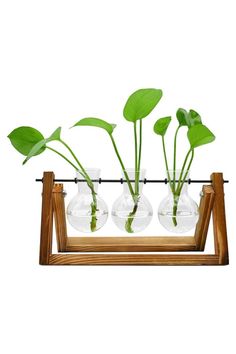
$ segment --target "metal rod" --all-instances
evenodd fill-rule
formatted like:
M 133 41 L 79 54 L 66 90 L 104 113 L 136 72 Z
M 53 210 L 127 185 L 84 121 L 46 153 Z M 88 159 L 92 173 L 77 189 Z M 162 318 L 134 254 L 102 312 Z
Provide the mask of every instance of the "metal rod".
M 126 182 L 126 180 L 122 179 L 104 179 L 98 178 L 100 179 L 96 179 L 92 180 L 92 182 L 96 182 L 100 184 L 103 183 L 120 183 L 122 184 Z M 145 178 L 146 179 L 140 180 L 138 181 L 141 183 L 145 183 L 143 184 L 150 183 L 163 183 L 167 184 L 168 182 L 168 180 L 166 179 L 162 179 L 158 180 L 154 179 L 149 179 L 149 180 Z M 75 183 L 82 182 L 86 182 L 86 180 L 84 179 L 79 179 L 76 178 L 72 179 L 54 179 L 54 182 L 71 182 Z M 212 181 L 203 179 L 199 180 L 187 179 L 189 180 L 185 180 L 185 183 L 191 184 L 192 183 L 212 183 Z M 37 182 L 43 182 L 43 178 L 42 178 L 34 180 Z M 229 180 L 224 180 L 224 183 L 229 183 Z M 130 180 L 130 182 L 135 182 L 135 180 Z M 179 180 L 175 181 L 178 182 L 178 181 Z

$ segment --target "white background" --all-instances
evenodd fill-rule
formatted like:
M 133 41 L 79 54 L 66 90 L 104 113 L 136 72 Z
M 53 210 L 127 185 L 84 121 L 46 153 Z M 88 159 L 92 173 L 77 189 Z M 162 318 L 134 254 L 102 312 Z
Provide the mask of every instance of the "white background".
M 68 1 L 17 1 L 5 0 L 0 4 L 0 53 L 1 181 L 1 336 L 0 347 L 3 354 L 22 353 L 81 353 L 85 354 L 98 353 L 163 353 L 235 353 L 235 300 L 236 296 L 235 283 L 235 148 L 235 22 L 234 1 L 183 1 L 138 1 L 108 1 L 102 0 Z M 33 182 L 45 170 L 54 170 L 58 177 L 74 177 L 73 170 L 49 152 L 32 160 L 25 167 L 20 166 L 23 158 L 11 146 L 6 136 L 16 127 L 22 125 L 35 126 L 47 136 L 58 126 L 63 126 L 63 138 L 70 142 L 85 166 L 102 168 L 102 177 L 120 177 L 120 169 L 105 131 L 86 128 L 67 129 L 84 116 L 96 116 L 118 124 L 115 136 L 127 166 L 132 166 L 133 154 L 132 127 L 122 117 L 122 109 L 127 98 L 135 89 L 154 86 L 163 90 L 164 96 L 156 109 L 144 123 L 143 167 L 147 168 L 148 178 L 164 177 L 164 170 L 160 139 L 152 133 L 152 127 L 158 116 L 173 115 L 178 107 L 196 109 L 217 138 L 213 144 L 198 149 L 190 175 L 195 178 L 207 178 L 212 171 L 222 171 L 231 182 L 226 188 L 226 200 L 230 257 L 230 265 L 226 267 L 46 267 L 38 266 L 38 255 L 40 220 L 41 185 Z M 145 187 L 146 194 L 152 202 L 155 212 L 159 202 L 166 192 L 165 187 Z M 122 190 L 120 185 L 113 188 L 101 185 L 100 192 L 110 206 Z M 164 230 L 157 224 L 156 214 L 147 232 L 162 234 Z M 104 228 L 104 234 L 117 234 L 110 220 Z M 198 196 L 199 189 L 191 187 L 194 196 Z M 168 136 L 171 142 L 172 128 Z

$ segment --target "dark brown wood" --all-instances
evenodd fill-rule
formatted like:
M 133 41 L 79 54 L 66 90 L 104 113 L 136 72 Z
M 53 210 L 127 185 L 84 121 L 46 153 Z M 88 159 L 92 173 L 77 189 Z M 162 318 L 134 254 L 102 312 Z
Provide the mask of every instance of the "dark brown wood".
M 187 236 L 183 237 L 179 236 L 173 237 L 130 237 L 132 236 L 124 237 L 94 237 L 89 236 L 85 237 L 68 237 L 67 239 L 66 252 L 159 252 L 163 252 L 192 251 L 196 251 L 196 245 L 195 240 L 193 236 L 189 237 Z
M 205 255 L 171 254 L 108 254 L 54 254 L 50 256 L 50 265 L 168 265 L 172 266 L 173 265 L 177 266 L 182 265 L 219 265 L 219 257 L 215 255 L 207 254 Z
M 53 188 L 54 172 L 44 172 L 43 179 L 42 205 L 41 224 L 40 250 L 39 263 L 43 265 L 49 264 L 49 257 L 52 252 L 52 245 L 53 223 L 53 207 L 52 192 Z
M 219 263 L 224 265 L 229 263 L 228 248 L 227 236 L 226 219 L 225 213 L 224 190 L 224 182 L 222 173 L 213 173 L 211 176 L 212 184 L 215 194 L 215 199 L 213 209 L 213 222 L 214 234 L 215 248 L 215 252 L 219 257 Z
M 67 235 L 66 218 L 65 211 L 65 207 L 63 191 L 63 184 L 55 184 L 53 188 L 53 208 L 55 220 L 56 235 L 58 252 L 61 252 L 66 251 Z
M 197 250 L 202 251 L 204 250 L 209 226 L 210 219 L 213 207 L 214 199 L 214 191 L 213 187 L 209 185 L 205 185 L 202 189 L 202 196 L 200 201 L 199 212 L 199 218 L 195 231 L 195 238 L 196 246 Z

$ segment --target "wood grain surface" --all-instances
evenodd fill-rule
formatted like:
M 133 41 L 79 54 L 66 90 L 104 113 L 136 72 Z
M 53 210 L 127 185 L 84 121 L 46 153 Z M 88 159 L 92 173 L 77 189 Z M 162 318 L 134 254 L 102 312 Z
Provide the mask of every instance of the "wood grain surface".
M 52 245 L 53 223 L 53 204 L 52 195 L 54 176 L 54 172 L 44 172 L 43 179 L 42 203 L 41 222 L 40 250 L 39 261 L 40 264 L 49 264 L 49 257 L 52 251 Z
M 54 254 L 50 256 L 50 265 L 219 265 L 219 257 L 215 255 L 204 255 L 174 254 L 108 254 Z
M 196 251 L 196 244 L 193 236 L 180 237 L 182 236 L 170 237 L 147 237 L 149 236 L 141 237 L 94 237 L 88 236 L 86 237 L 68 237 L 67 240 L 66 251 L 69 252 L 157 252 L 161 252 L 192 251 Z
M 214 200 L 215 195 L 213 187 L 209 185 L 205 185 L 202 189 L 203 194 L 200 201 L 199 212 L 199 218 L 198 222 L 196 226 L 195 235 L 196 248 L 200 251 L 203 251 L 205 247 L 207 235 L 208 234 L 209 224 L 212 213 L 213 206 Z
M 55 221 L 56 236 L 57 242 L 57 246 L 58 252 L 61 252 L 66 251 L 67 237 L 66 217 L 65 212 L 65 206 L 63 192 L 63 184 L 54 184 L 53 191 L 53 209 Z
M 212 184 L 215 194 L 215 199 L 213 209 L 213 226 L 214 230 L 215 250 L 216 254 L 219 255 L 219 260 L 220 264 L 229 264 L 228 247 L 227 237 L 226 218 L 225 212 L 224 191 L 224 181 L 222 173 L 213 173 L 211 176 Z

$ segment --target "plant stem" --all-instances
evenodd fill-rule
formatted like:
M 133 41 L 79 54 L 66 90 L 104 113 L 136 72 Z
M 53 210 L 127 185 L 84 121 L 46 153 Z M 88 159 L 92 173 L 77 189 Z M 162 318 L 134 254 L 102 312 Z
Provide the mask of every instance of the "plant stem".
M 68 159 L 68 158 L 58 151 L 48 146 L 46 146 L 46 148 L 52 151 L 60 156 L 67 161 L 70 165 L 74 167 L 76 171 L 78 169 L 79 168 Z
M 132 224 L 136 213 L 138 208 L 138 201 L 134 203 L 134 205 L 133 209 L 129 214 L 127 219 L 125 223 L 125 228 L 128 233 L 133 233 Z
M 134 132 L 135 152 L 135 199 L 134 203 L 133 210 L 129 213 L 128 218 L 125 224 L 125 228 L 127 232 L 132 233 L 133 233 L 132 224 L 134 220 L 134 218 L 138 208 L 139 194 L 139 188 L 140 170 L 141 162 L 142 142 L 142 118 L 138 121 L 140 122 L 139 129 L 139 147 L 138 149 L 137 129 L 137 123 L 135 120 L 134 125 Z
M 119 161 L 123 172 L 126 179 L 127 184 L 134 203 L 134 205 L 133 210 L 129 213 L 128 218 L 125 224 L 125 230 L 129 233 L 133 233 L 132 227 L 131 227 L 134 217 L 135 214 L 137 210 L 138 203 L 138 199 L 136 194 L 134 191 L 128 175 L 121 157 L 118 150 L 117 146 L 113 137 L 111 133 L 110 136 L 116 155 Z M 136 177 L 135 180 L 136 182 Z
M 83 173 L 86 178 L 86 179 L 91 185 L 92 186 L 93 184 L 89 176 L 84 168 L 72 150 L 63 140 L 60 140 L 61 143 L 66 147 L 73 157 L 77 163 L 79 167 Z
M 138 173 L 139 171 L 138 181 L 140 178 L 141 167 L 141 163 L 142 147 L 142 119 L 138 120 L 140 121 L 139 132 L 139 147 L 138 162 Z
M 177 146 L 177 138 L 178 132 L 181 126 L 179 125 L 175 133 L 174 142 L 174 149 L 173 166 L 173 189 L 175 193 L 176 181 L 176 162 Z
M 166 168 L 168 180 L 172 193 L 174 193 L 173 187 L 171 182 L 171 178 L 170 176 L 168 164 L 167 157 L 166 153 L 165 144 L 164 136 L 162 136 L 162 142 L 164 157 Z
M 138 173 L 139 175 L 138 166 L 138 151 L 137 134 L 137 123 L 135 120 L 134 125 L 134 137 L 135 153 L 135 194 L 137 197 L 138 193 L 139 186 Z
M 90 177 L 87 173 L 85 169 L 80 162 L 70 147 L 62 140 L 59 141 L 66 147 L 73 157 L 77 163 L 81 171 L 78 172 L 86 179 L 88 187 L 90 188 L 93 200 L 91 204 L 91 217 L 90 228 L 92 232 L 96 231 L 96 227 L 97 221 L 96 212 L 98 211 L 97 206 L 97 200 L 96 193 L 94 189 L 94 185 Z M 82 170 L 82 174 L 81 172 Z
M 177 193 L 179 189 L 182 182 L 183 173 L 185 169 L 186 164 L 188 160 L 188 158 L 190 154 L 192 151 L 192 149 L 190 148 L 186 155 L 185 159 L 182 166 L 180 174 L 178 183 L 176 191 Z
M 133 188 L 128 175 L 123 162 L 119 153 L 119 150 L 118 152 L 117 146 L 114 139 L 112 135 L 110 135 L 111 140 L 117 157 L 119 161 L 123 172 L 127 182 L 129 190 L 130 190 L 130 194 L 132 195 L 134 202 L 135 200 L 135 196 Z
M 177 220 L 176 215 L 177 217 L 178 201 L 178 196 L 175 194 L 173 194 L 173 214 L 172 219 L 174 226 L 177 226 Z
M 176 164 L 177 146 L 177 137 L 179 130 L 181 126 L 179 125 L 176 130 L 174 138 L 174 148 L 173 165 L 173 193 L 174 191 L 173 198 L 173 215 L 172 219 L 175 227 L 176 225 L 177 227 L 177 222 L 176 217 L 178 205 L 178 196 L 177 198 L 175 194 L 176 190 Z
M 190 168 L 194 157 L 194 149 L 190 149 L 187 154 L 183 164 L 179 178 L 178 185 L 176 190 L 174 194 L 173 192 L 174 205 L 173 203 L 173 214 L 172 218 L 174 226 L 177 226 L 177 219 L 176 219 L 178 207 L 178 203 L 181 192 L 186 179 Z M 186 170 L 184 177 L 183 176 L 183 175 L 188 158 L 190 154 L 191 153 L 192 153 L 190 161 Z
M 170 175 L 169 170 L 167 158 L 165 144 L 164 136 L 162 136 L 162 142 L 164 157 L 167 173 L 168 180 L 170 188 L 172 192 L 174 199 L 174 204 L 173 211 L 175 207 L 175 190 L 173 184 L 172 184 Z M 177 225 L 176 219 L 177 218 L 173 216 L 172 219 L 175 226 Z M 174 181 L 174 178 L 173 179 Z
M 179 188 L 179 196 L 181 192 L 181 191 L 186 179 L 190 168 L 194 157 L 194 149 L 191 149 L 191 153 L 192 153 L 190 161 L 186 170 L 186 172 L 183 178 L 181 186 Z M 184 167 L 182 170 L 182 175 L 184 172 Z
M 60 140 L 60 141 L 69 151 L 74 158 L 78 165 L 81 171 L 78 172 L 86 179 L 86 180 L 89 187 L 94 194 L 96 194 L 94 190 L 94 186 L 92 181 L 90 177 L 87 173 L 85 169 L 76 156 L 72 150 L 64 141 Z M 82 170 L 82 174 L 81 172 Z

